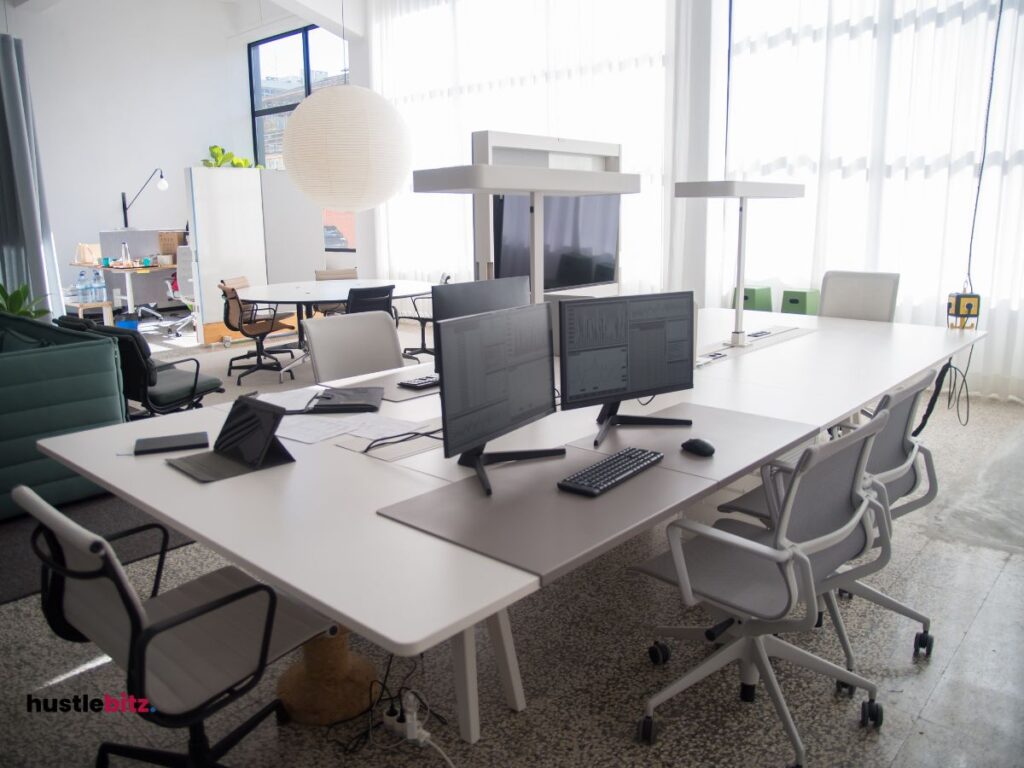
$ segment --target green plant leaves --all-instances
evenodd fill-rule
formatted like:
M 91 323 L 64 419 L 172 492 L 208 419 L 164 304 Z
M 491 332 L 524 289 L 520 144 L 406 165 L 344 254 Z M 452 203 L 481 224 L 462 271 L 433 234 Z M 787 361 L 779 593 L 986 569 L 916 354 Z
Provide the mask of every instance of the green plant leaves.
M 262 168 L 262 166 L 254 166 L 252 160 L 245 158 L 235 156 L 233 152 L 228 151 L 218 145 L 209 146 L 210 158 L 201 160 L 203 167 Z
M 34 300 L 30 300 L 28 284 L 20 286 L 10 293 L 3 285 L 0 285 L 0 311 L 6 312 L 13 315 L 36 319 L 49 314 L 49 310 L 40 306 L 43 296 Z

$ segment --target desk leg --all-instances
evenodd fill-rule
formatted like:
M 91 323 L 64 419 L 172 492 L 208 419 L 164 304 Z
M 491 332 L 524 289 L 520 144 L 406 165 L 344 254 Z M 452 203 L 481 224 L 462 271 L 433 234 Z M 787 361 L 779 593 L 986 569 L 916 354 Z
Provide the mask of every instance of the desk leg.
M 454 636 L 451 643 L 452 651 L 457 715 L 460 733 L 463 740 L 472 744 L 480 738 L 480 730 L 475 637 L 475 626 L 467 629 Z
M 504 609 L 486 619 L 486 625 L 495 654 L 500 678 L 508 706 L 515 711 L 524 711 L 526 705 L 517 657 L 515 651 L 513 637 L 507 610 Z
M 134 294 L 133 290 L 132 271 L 127 269 L 124 273 L 125 277 L 126 301 L 126 309 L 128 314 L 134 313 L 135 309 Z

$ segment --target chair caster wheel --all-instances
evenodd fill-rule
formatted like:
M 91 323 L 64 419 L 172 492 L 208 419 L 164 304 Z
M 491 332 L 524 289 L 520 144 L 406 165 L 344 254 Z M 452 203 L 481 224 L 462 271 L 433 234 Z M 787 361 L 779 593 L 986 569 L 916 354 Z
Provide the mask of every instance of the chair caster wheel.
M 817 611 L 817 617 L 816 622 L 814 626 L 816 628 L 821 628 L 823 625 L 823 621 L 824 613 L 821 611 Z
M 290 715 L 282 704 L 275 711 L 275 718 L 278 725 L 286 725 L 290 723 L 292 719 Z
M 667 663 L 671 656 L 670 648 L 664 643 L 656 640 L 648 649 L 648 655 L 651 661 L 656 667 Z
M 881 728 L 883 721 L 883 706 L 877 703 L 872 699 L 862 702 L 861 713 L 861 727 L 867 727 L 872 726 L 876 729 Z
M 851 685 L 840 680 L 837 680 L 835 684 L 835 692 L 836 696 L 845 696 L 851 699 L 856 691 L 856 686 Z
M 639 721 L 637 731 L 637 740 L 641 743 L 650 745 L 654 743 L 655 739 L 655 735 L 654 722 L 653 718 L 649 716 L 645 716 Z
M 752 684 L 741 683 L 740 690 L 740 700 L 744 702 L 754 702 L 756 698 L 756 685 Z
M 922 650 L 926 659 L 930 659 L 934 645 L 934 637 L 926 630 L 915 635 L 913 656 L 914 660 L 918 658 Z
M 837 589 L 837 598 L 845 600 L 853 600 L 853 593 L 843 589 Z

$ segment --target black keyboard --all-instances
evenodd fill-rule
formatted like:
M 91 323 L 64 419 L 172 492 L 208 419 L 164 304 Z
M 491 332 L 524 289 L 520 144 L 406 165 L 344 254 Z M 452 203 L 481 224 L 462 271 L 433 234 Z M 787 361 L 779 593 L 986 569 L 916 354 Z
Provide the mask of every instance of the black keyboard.
M 424 389 L 439 385 L 440 379 L 439 374 L 432 374 L 419 377 L 410 380 L 398 381 L 397 386 L 410 389 Z
M 660 452 L 634 448 L 626 448 L 557 482 L 561 490 L 588 496 L 597 496 L 637 475 L 661 461 L 664 455 Z

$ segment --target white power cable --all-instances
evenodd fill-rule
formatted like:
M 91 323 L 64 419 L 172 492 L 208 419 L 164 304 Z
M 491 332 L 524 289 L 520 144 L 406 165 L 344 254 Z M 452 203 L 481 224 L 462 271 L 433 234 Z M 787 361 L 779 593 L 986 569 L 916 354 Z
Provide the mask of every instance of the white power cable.
M 434 748 L 442 757 L 445 761 L 449 768 L 456 768 L 453 762 L 440 746 L 432 740 L 428 740 L 424 743 Z

